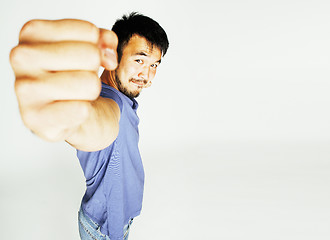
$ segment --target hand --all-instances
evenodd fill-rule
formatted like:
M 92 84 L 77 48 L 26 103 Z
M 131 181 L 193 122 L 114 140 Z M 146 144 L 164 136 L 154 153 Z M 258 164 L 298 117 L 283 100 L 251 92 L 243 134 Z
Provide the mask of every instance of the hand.
M 83 122 L 87 119 L 92 108 L 93 102 L 98 98 L 101 88 L 101 82 L 97 75 L 99 67 L 102 66 L 109 70 L 117 68 L 117 55 L 116 51 L 118 40 L 114 32 L 98 28 L 92 24 L 81 20 L 66 19 L 62 20 L 31 20 L 23 26 L 19 36 L 19 44 L 10 52 L 10 61 L 16 77 L 15 88 L 23 123 L 37 135 L 46 140 L 51 141 L 65 140 L 78 129 Z

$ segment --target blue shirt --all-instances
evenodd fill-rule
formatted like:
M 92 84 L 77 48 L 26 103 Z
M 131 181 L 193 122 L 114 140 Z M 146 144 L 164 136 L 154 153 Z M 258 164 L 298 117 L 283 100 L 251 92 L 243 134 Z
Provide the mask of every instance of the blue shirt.
M 77 154 L 86 179 L 86 184 L 87 188 L 84 196 L 82 200 L 82 208 L 86 215 L 101 226 L 101 232 L 109 236 L 111 240 L 123 239 L 123 229 L 130 219 L 135 217 L 140 214 L 142 206 L 144 179 L 144 171 L 138 147 L 139 134 L 138 129 L 139 119 L 136 113 L 138 106 L 137 102 L 133 99 L 128 98 L 127 96 L 106 84 L 102 84 L 102 90 L 100 96 L 112 99 L 117 103 L 120 109 L 121 113 L 119 124 L 119 132 L 115 141 L 109 146 L 102 150 L 94 152 L 86 152 L 77 150 Z

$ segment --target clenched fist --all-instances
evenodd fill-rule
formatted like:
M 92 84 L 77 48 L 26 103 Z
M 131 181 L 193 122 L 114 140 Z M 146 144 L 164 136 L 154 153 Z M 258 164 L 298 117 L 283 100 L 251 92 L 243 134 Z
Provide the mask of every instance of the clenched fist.
M 118 40 L 114 32 L 98 28 L 92 24 L 81 20 L 65 19 L 52 21 L 48 20 L 32 20 L 24 25 L 20 33 L 18 46 L 12 49 L 10 56 L 10 61 L 16 77 L 15 88 L 22 118 L 25 125 L 41 138 L 51 141 L 66 140 L 76 133 L 81 126 L 89 117 L 101 90 L 101 82 L 97 75 L 99 67 L 102 66 L 109 70 L 117 68 L 117 56 L 116 51 Z

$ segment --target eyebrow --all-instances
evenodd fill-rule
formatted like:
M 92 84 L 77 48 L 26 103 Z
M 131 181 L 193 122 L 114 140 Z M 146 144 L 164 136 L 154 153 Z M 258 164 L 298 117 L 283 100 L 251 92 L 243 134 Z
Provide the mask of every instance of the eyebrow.
M 150 56 L 148 54 L 142 51 L 140 52 L 136 52 L 138 53 L 133 54 L 133 56 Z M 161 63 L 161 59 L 157 60 L 159 61 L 155 61 L 158 62 L 160 64 Z
M 132 55 L 138 55 L 147 56 L 149 55 L 144 52 L 138 52 Z

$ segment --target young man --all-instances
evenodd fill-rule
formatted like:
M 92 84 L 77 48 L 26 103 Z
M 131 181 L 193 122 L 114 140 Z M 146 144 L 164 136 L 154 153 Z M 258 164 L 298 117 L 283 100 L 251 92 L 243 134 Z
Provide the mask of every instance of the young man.
M 109 239 L 114 240 L 127 239 L 130 225 L 133 218 L 140 214 L 142 203 L 144 173 L 138 147 L 138 119 L 136 112 L 138 105 L 135 99 L 145 87 L 150 86 L 162 57 L 166 54 L 169 43 L 165 32 L 159 24 L 150 18 L 136 13 L 133 13 L 116 21 L 111 31 L 96 28 L 93 24 L 84 21 L 68 19 L 52 21 L 42 20 L 34 20 L 27 23 L 20 32 L 19 45 L 12 50 L 10 58 L 16 77 L 15 87 L 23 123 L 37 135 L 44 139 L 51 141 L 64 140 L 76 148 L 78 157 L 86 178 L 86 190 L 79 213 L 79 230 L 81 239 Z M 102 85 L 96 73 L 101 64 L 105 69 L 101 77 Z

